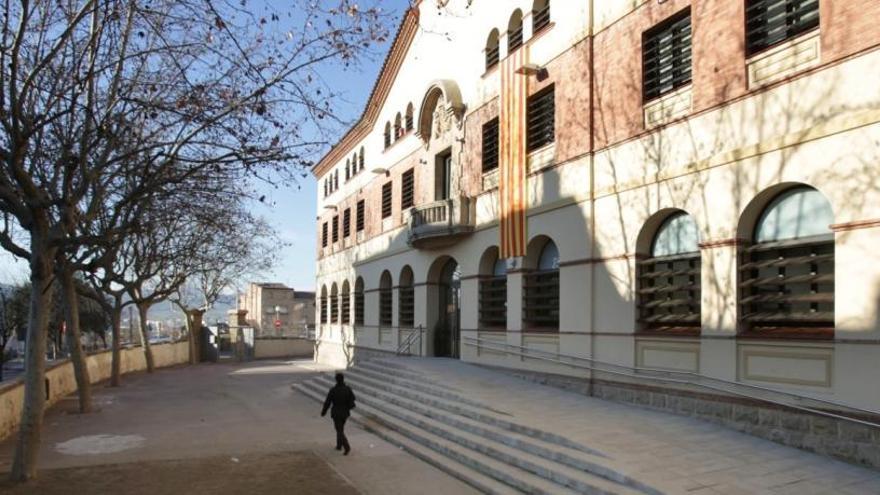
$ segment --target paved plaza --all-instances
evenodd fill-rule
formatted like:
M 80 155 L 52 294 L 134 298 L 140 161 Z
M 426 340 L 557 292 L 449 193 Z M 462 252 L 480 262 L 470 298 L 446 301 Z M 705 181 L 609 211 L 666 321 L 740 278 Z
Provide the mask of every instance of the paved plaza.
M 290 386 L 329 371 L 308 361 L 263 361 L 244 364 L 205 364 L 126 376 L 123 388 L 96 387 L 96 399 L 101 411 L 86 416 L 75 414 L 76 398 L 70 397 L 47 413 L 40 460 L 40 479 L 10 493 L 180 493 L 184 487 L 187 493 L 472 494 L 475 490 L 353 424 L 348 428 L 353 454 L 346 458 L 333 449 L 333 432 L 329 419 L 319 417 L 319 405 Z M 496 413 L 512 421 L 565 436 L 600 452 L 609 465 L 666 493 L 725 494 L 880 494 L 880 473 L 769 442 L 696 420 L 595 399 L 528 382 L 457 361 L 438 359 L 413 359 L 400 362 L 479 402 L 491 404 Z M 8 438 L 0 447 L 0 470 L 9 470 L 14 442 Z

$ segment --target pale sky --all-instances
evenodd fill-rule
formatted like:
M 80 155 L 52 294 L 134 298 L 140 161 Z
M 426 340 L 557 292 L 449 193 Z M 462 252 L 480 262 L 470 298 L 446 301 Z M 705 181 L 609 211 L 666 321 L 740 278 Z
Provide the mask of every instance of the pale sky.
M 260 187 L 266 196 L 265 204 L 256 204 L 253 208 L 256 213 L 266 218 L 279 234 L 280 238 L 289 245 L 280 251 L 277 266 L 261 280 L 280 282 L 299 290 L 314 291 L 316 252 L 316 180 L 310 175 L 300 181 L 301 189 L 297 190 L 297 184 L 279 185 L 277 189 L 269 186 Z M 389 27 L 390 33 L 389 41 L 376 48 L 380 52 L 357 68 L 347 70 L 337 69 L 325 74 L 325 78 L 333 88 L 344 93 L 345 100 L 338 103 L 337 110 L 340 117 L 348 121 L 353 121 L 360 116 L 399 23 L 400 16 L 409 4 L 409 0 L 384 0 L 380 2 L 385 11 L 394 14 L 393 24 Z M 0 283 L 13 283 L 26 280 L 28 275 L 27 264 L 14 258 L 0 248 Z

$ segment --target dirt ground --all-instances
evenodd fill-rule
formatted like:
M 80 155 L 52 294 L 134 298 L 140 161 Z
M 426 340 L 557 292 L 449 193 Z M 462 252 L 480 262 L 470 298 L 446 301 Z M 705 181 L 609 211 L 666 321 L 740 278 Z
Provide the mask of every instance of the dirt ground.
M 101 465 L 85 467 L 40 470 L 38 479 L 27 484 L 14 486 L 4 479 L 0 483 L 0 492 L 11 495 L 127 494 L 174 495 L 183 493 L 192 494 L 299 494 L 354 495 L 361 493 L 353 487 L 324 460 L 312 451 L 260 454 L 245 454 L 240 457 L 220 456 L 216 457 Z

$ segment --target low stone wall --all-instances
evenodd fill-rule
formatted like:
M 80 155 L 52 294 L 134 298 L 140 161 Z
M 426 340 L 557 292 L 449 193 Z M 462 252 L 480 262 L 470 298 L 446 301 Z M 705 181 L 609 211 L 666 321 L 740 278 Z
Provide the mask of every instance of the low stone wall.
M 789 446 L 833 457 L 852 463 L 880 469 L 880 429 L 848 421 L 810 413 L 753 399 L 697 391 L 692 389 L 677 388 L 616 381 L 608 379 L 577 377 L 482 365 L 532 382 L 549 385 L 585 395 L 709 421 L 736 430 Z M 880 422 L 880 418 L 864 418 L 874 422 Z
M 254 358 L 259 359 L 289 357 L 311 357 L 314 355 L 315 347 L 314 341 L 297 337 L 262 337 L 254 340 Z
M 23 376 L 0 386 L 0 441 L 17 430 L 20 421 L 24 398 L 24 389 Z M 64 397 L 76 391 L 76 383 L 72 362 L 65 360 L 48 366 L 46 373 L 46 381 L 48 388 L 47 408 Z M 189 349 L 187 341 L 178 343 L 156 344 L 151 346 L 156 367 L 166 367 L 189 362 Z M 110 379 L 112 368 L 112 352 L 108 350 L 89 355 L 86 362 L 92 384 Z M 142 371 L 146 369 L 145 355 L 141 347 L 121 350 L 120 370 L 123 374 L 135 371 Z

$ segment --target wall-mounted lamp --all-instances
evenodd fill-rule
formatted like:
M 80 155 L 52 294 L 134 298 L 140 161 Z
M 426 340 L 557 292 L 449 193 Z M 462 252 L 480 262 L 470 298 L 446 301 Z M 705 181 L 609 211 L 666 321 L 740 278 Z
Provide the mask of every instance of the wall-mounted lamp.
M 422 158 L 420 158 L 419 161 L 420 164 L 427 165 L 428 163 L 428 161 L 426 159 Z
M 536 64 L 532 63 L 525 63 L 519 68 L 515 71 L 517 74 L 528 75 L 535 75 L 546 69 Z
M 386 168 L 379 167 L 371 170 L 372 173 L 379 175 L 383 174 L 387 176 L 390 174 Z
M 325 209 L 336 211 L 338 210 L 337 206 L 333 205 L 325 205 L 324 208 Z

